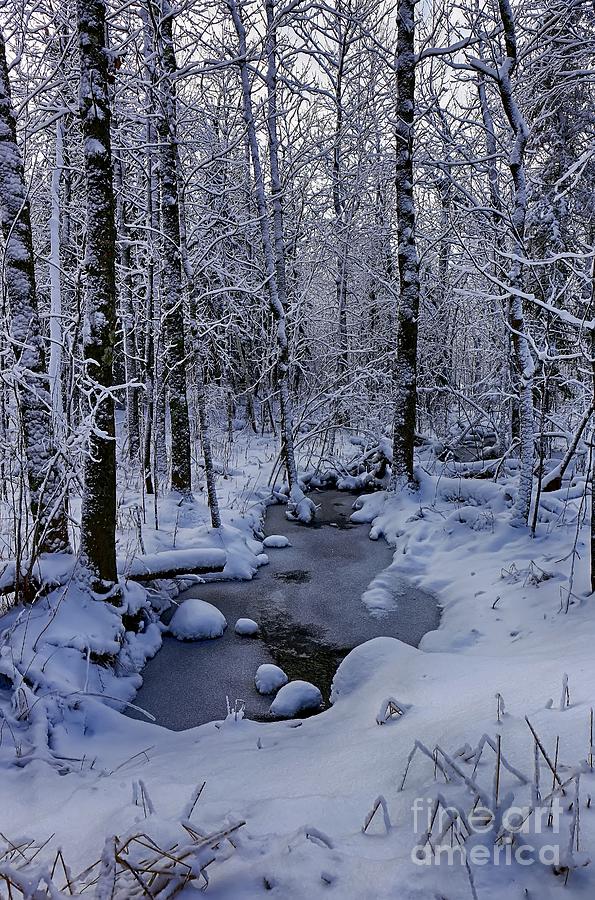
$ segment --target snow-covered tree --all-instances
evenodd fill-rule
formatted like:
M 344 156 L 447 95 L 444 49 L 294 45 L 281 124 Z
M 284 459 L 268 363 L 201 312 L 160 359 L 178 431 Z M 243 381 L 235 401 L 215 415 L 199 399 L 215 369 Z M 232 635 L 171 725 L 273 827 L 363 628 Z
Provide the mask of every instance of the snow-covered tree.
M 55 440 L 53 406 L 46 360 L 47 353 L 40 321 L 37 296 L 30 207 L 21 154 L 17 141 L 16 121 L 12 103 L 4 39 L 0 33 L 0 209 L 4 239 L 3 272 L 8 304 L 10 345 L 14 360 L 13 374 L 24 441 L 27 478 L 33 526 L 31 549 L 33 553 L 65 550 L 69 548 L 64 477 L 60 449 Z

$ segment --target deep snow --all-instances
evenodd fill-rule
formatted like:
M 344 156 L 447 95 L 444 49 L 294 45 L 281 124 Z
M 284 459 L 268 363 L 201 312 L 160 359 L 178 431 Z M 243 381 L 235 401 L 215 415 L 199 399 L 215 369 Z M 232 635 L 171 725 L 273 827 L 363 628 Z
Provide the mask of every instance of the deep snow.
M 426 635 L 418 650 L 390 637 L 377 638 L 356 648 L 343 661 L 334 680 L 332 708 L 305 720 L 264 724 L 249 721 L 237 709 L 224 721 L 177 733 L 123 715 L 89 695 L 56 707 L 48 752 L 19 761 L 4 730 L 0 832 L 13 840 L 26 833 L 40 842 L 56 833 L 39 858 L 51 861 L 59 844 L 75 872 L 98 857 L 106 835 L 134 827 L 154 828 L 181 815 L 197 785 L 207 782 L 192 817 L 201 829 L 214 829 L 229 819 L 247 821 L 234 838 L 236 849 L 225 863 L 213 865 L 209 895 L 220 900 L 244 900 L 271 895 L 299 899 L 329 896 L 329 890 L 342 898 L 473 898 L 591 898 L 595 892 L 594 865 L 574 867 L 587 861 L 595 849 L 595 778 L 590 767 L 590 713 L 595 701 L 595 626 L 585 558 L 588 529 L 581 526 L 581 478 L 546 498 L 536 538 L 510 524 L 511 495 L 505 483 L 452 478 L 446 470 L 430 476 L 420 471 L 421 491 L 391 499 L 381 493 L 365 496 L 355 518 L 368 524 L 374 539 L 384 535 L 396 544 L 395 569 L 440 596 L 444 610 L 439 629 Z M 469 816 L 478 796 L 501 811 L 548 799 L 555 778 L 524 717 L 529 720 L 550 762 L 560 739 L 556 774 L 566 786 L 555 827 L 535 836 L 533 819 L 515 846 L 560 845 L 560 861 L 571 869 L 555 875 L 550 864 L 491 864 L 419 865 L 415 851 L 437 795 Z M 475 833 L 468 843 L 491 852 L 497 834 Z M 155 812 L 138 807 L 140 780 L 149 792 Z M 500 778 L 495 780 L 497 736 L 501 750 Z M 408 766 L 415 741 L 423 742 Z M 391 703 L 403 714 L 390 714 Z

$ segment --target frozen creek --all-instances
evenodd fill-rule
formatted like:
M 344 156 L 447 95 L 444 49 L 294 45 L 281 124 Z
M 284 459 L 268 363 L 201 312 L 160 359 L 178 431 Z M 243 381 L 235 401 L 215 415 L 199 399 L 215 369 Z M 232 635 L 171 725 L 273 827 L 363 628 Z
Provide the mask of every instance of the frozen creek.
M 416 647 L 424 634 L 438 626 L 439 614 L 436 598 L 402 578 L 396 588 L 397 610 L 372 616 L 360 598 L 374 577 L 392 562 L 393 552 L 384 540 L 369 541 L 368 526 L 349 523 L 354 495 L 333 491 L 310 494 L 319 507 L 316 527 L 304 527 L 286 520 L 284 505 L 271 506 L 267 512 L 265 534 L 287 535 L 292 547 L 281 549 L 265 549 L 270 561 L 250 582 L 215 582 L 191 587 L 179 599 L 195 596 L 216 605 L 226 617 L 229 626 L 221 639 L 184 643 L 165 635 L 162 648 L 143 670 L 144 683 L 135 702 L 154 716 L 158 724 L 174 730 L 182 730 L 225 717 L 227 696 L 232 704 L 238 697 L 246 702 L 245 715 L 251 719 L 266 720 L 272 697 L 261 697 L 254 687 L 254 674 L 261 663 L 276 663 L 292 679 L 303 679 L 317 685 L 328 703 L 333 675 L 344 656 L 355 646 L 377 636 L 392 636 Z M 239 617 L 251 617 L 260 625 L 259 637 L 240 637 L 234 633 L 234 624 Z

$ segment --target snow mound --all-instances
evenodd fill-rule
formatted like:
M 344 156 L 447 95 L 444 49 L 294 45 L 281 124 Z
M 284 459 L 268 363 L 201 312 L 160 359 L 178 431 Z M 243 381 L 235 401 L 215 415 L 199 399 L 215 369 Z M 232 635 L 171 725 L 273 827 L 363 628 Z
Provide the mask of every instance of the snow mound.
M 178 607 L 171 620 L 169 630 L 178 640 L 193 640 L 210 639 L 220 637 L 227 626 L 227 622 L 223 614 L 213 605 L 197 598 L 189 598 Z
M 374 679 L 382 669 L 388 666 L 395 668 L 399 667 L 405 672 L 411 668 L 419 657 L 420 651 L 395 638 L 382 636 L 372 639 L 354 648 L 341 662 L 336 672 L 332 683 L 330 700 L 331 704 L 354 693 Z
M 320 708 L 323 700 L 320 690 L 315 686 L 308 682 L 296 680 L 281 688 L 270 707 L 270 714 L 277 716 L 292 716 L 303 710 Z
M 278 549 L 285 548 L 291 546 L 290 542 L 286 536 L 273 534 L 275 535 L 270 535 L 265 538 L 263 543 L 266 548 L 273 548 Z
M 287 683 L 289 679 L 285 672 L 278 666 L 271 664 L 262 664 L 257 670 L 255 677 L 255 684 L 259 693 L 264 694 L 268 694 L 272 693 Z
M 257 634 L 259 629 L 258 623 L 249 618 L 240 618 L 236 621 L 235 628 L 235 633 L 242 636 L 249 636 Z

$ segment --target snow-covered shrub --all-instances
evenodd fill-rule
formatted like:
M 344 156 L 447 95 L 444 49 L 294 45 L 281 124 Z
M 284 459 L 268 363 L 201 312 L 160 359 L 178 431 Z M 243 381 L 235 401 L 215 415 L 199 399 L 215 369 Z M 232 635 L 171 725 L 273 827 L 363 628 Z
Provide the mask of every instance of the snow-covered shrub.
M 303 524 L 310 524 L 315 517 L 316 511 L 316 505 L 311 499 L 307 497 L 299 487 L 295 486 L 290 490 L 286 514 L 288 519 L 301 522 Z

